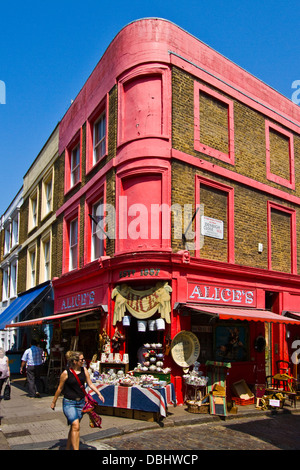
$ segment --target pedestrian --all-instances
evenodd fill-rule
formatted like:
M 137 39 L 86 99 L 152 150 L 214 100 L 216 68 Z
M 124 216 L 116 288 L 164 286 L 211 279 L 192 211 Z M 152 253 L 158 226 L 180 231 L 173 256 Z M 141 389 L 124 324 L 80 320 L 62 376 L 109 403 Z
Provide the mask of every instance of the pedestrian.
M 8 357 L 5 354 L 5 352 L 3 348 L 0 348 L 0 396 L 2 396 L 2 389 L 4 384 L 10 376 L 10 372 L 9 361 Z
M 50 407 L 54 410 L 56 405 L 57 400 L 61 393 L 64 395 L 63 402 L 63 411 L 67 419 L 68 425 L 70 425 L 66 449 L 70 451 L 72 446 L 74 450 L 79 450 L 80 434 L 80 422 L 83 415 L 82 410 L 85 404 L 85 394 L 83 389 L 85 382 L 96 393 L 101 401 L 104 402 L 103 396 L 91 380 L 87 369 L 84 365 L 84 357 L 82 352 L 74 351 L 68 351 L 66 355 L 67 363 L 67 367 L 61 374 L 59 384 Z M 74 374 L 76 374 L 82 386 L 80 386 Z
M 41 372 L 43 361 L 43 350 L 38 346 L 38 342 L 32 338 L 31 347 L 26 350 L 23 355 L 21 360 L 21 364 L 20 373 L 23 373 L 24 366 L 26 365 L 27 380 L 29 397 L 32 398 L 39 398 L 42 389 L 41 376 Z

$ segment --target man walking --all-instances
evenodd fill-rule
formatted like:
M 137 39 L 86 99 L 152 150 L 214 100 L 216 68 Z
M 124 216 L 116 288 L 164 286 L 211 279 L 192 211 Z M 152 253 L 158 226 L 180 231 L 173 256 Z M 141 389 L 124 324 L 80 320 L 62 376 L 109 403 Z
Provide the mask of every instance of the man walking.
M 26 365 L 27 376 L 29 397 L 31 398 L 40 397 L 41 385 L 41 379 L 40 379 L 43 360 L 42 359 L 42 349 L 37 345 L 37 341 L 33 339 L 31 342 L 31 347 L 25 351 L 23 355 L 21 361 L 21 365 L 20 372 L 22 375 L 24 366 Z

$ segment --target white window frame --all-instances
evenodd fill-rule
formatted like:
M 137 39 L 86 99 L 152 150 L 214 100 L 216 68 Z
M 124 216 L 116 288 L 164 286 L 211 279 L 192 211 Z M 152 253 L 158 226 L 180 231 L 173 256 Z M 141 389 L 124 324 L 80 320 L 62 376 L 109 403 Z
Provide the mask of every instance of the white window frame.
M 53 191 L 54 175 L 54 171 L 52 168 L 51 171 L 43 178 L 42 187 L 42 218 L 46 217 L 48 214 L 52 212 L 53 208 Z
M 39 194 L 38 187 L 31 195 L 29 198 L 29 216 L 28 227 L 28 231 L 32 230 L 37 227 L 38 223 L 38 200 Z
M 98 226 L 98 223 L 94 222 L 97 221 L 97 216 L 98 218 L 97 211 L 98 207 L 103 204 L 103 198 L 100 198 L 99 200 L 95 202 L 92 206 L 92 214 L 91 237 L 91 261 L 93 261 L 103 256 L 104 252 L 104 239 Z
M 70 188 L 71 188 L 77 184 L 80 180 L 80 145 L 79 143 L 73 147 L 70 153 Z M 75 161 L 75 166 L 74 163 L 74 159 Z
M 51 256 L 52 238 L 51 231 L 46 232 L 41 238 L 40 243 L 40 283 L 47 281 L 51 279 Z M 46 247 L 48 247 L 48 251 L 46 251 Z
M 16 297 L 17 295 L 17 272 L 18 264 L 16 258 L 15 260 L 11 262 L 10 269 L 10 298 Z
M 4 229 L 4 255 L 8 254 L 10 252 L 11 244 L 11 222 L 8 222 L 10 223 L 6 225 Z
M 106 152 L 106 110 L 104 110 L 97 119 L 94 123 L 93 128 L 93 164 L 95 164 L 99 161 L 105 156 Z M 101 126 L 100 130 L 102 135 L 98 136 L 97 133 L 99 129 L 99 125 Z
M 16 214 L 16 215 L 12 217 L 11 232 L 11 248 L 12 248 L 18 244 L 19 236 L 19 213 Z
M 27 287 L 28 289 L 36 286 L 36 282 L 37 264 L 37 250 L 36 241 L 34 244 L 29 247 L 28 246 L 27 267 Z
M 78 217 L 77 217 L 69 221 L 69 272 L 78 268 Z
M 2 268 L 2 301 L 7 301 L 9 297 L 9 267 L 8 265 Z

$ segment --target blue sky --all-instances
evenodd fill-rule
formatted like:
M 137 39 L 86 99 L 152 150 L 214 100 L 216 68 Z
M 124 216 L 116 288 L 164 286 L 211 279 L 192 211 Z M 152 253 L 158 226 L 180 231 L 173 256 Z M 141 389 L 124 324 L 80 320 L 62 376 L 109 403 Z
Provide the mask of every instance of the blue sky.
M 300 79 L 300 38 L 299 19 L 300 5 L 298 1 L 264 0 L 241 1 L 201 0 L 133 0 L 126 2 L 119 0 L 87 0 L 83 1 L 55 0 L 50 2 L 17 0 L 13 2 L 0 2 L 0 80 L 6 84 L 6 104 L 0 104 L 0 216 L 4 212 L 21 187 L 24 175 L 50 135 L 78 93 L 111 41 L 122 28 L 132 21 L 146 17 L 156 17 L 170 20 L 290 99 L 293 93 L 292 82 Z

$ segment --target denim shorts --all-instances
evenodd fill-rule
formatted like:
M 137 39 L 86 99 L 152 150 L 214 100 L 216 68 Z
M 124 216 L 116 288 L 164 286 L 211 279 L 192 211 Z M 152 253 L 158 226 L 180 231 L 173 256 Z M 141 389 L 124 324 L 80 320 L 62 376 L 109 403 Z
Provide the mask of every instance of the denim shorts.
M 83 417 L 82 410 L 84 406 L 85 402 L 85 397 L 80 400 L 72 400 L 64 398 L 63 399 L 63 411 L 68 421 L 69 426 L 70 425 L 77 419 L 80 421 Z

